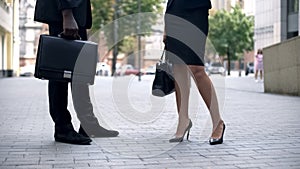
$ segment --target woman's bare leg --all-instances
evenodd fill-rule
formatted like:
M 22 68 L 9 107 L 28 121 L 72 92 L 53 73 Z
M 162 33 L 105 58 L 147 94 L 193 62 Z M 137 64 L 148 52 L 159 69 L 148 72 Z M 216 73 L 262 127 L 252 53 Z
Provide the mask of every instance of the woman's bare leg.
M 260 79 L 263 80 L 263 72 L 264 71 L 260 70 Z
M 178 117 L 178 123 L 177 130 L 175 136 L 176 137 L 182 137 L 184 133 L 186 128 L 188 127 L 189 123 L 188 107 L 189 103 L 190 85 L 190 77 L 189 73 L 188 68 L 186 65 L 182 64 L 174 64 L 174 69 L 175 87 L 176 101 L 177 105 Z
M 198 89 L 206 105 L 210 112 L 211 117 L 213 126 L 212 132 L 212 136 L 210 137 L 216 138 L 220 138 L 222 134 L 223 129 L 223 125 L 217 125 L 221 122 L 223 122 L 220 115 L 217 97 L 216 94 L 214 87 L 210 79 L 207 75 L 205 71 L 205 67 L 203 66 L 190 65 L 189 67 L 192 73 Z
M 255 80 L 257 80 L 258 72 L 258 70 L 255 70 Z

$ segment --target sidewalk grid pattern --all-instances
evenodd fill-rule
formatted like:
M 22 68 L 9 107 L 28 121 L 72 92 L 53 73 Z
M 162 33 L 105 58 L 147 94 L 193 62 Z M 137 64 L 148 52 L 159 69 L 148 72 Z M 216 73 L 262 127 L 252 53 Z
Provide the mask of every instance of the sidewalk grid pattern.
M 252 77 L 215 77 L 217 91 L 220 98 L 220 106 L 224 120 L 226 124 L 226 129 L 223 144 L 212 146 L 207 143 L 211 130 L 210 118 L 199 96 L 195 96 L 195 100 L 191 98 L 191 117 L 193 124 L 189 141 L 185 140 L 181 143 L 175 144 L 167 143 L 175 131 L 177 116 L 174 95 L 158 99 L 149 96 L 150 88 L 153 77 L 145 75 L 139 83 L 136 77 L 125 78 L 97 77 L 96 83 L 91 89 L 91 95 L 95 111 L 101 123 L 106 127 L 119 130 L 121 136 L 114 138 L 93 139 L 92 145 L 74 145 L 55 142 L 53 136 L 53 123 L 48 112 L 47 82 L 32 78 L 0 78 L 0 169 L 20 168 L 25 169 L 88 169 L 99 168 L 116 169 L 120 168 L 129 169 L 160 168 L 230 169 L 248 168 L 253 169 L 284 169 L 291 168 L 300 169 L 300 101 L 299 97 L 263 93 L 263 82 L 256 83 Z M 78 130 L 79 123 L 75 115 L 70 94 L 69 108 L 72 113 L 74 126 Z M 150 107 L 154 103 L 159 105 Z

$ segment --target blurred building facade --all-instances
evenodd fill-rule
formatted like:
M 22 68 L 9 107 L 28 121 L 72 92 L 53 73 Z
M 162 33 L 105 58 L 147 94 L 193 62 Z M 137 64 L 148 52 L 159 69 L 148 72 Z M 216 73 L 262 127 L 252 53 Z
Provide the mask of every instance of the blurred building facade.
M 231 7 L 231 1 L 233 0 L 211 0 L 213 9 L 216 10 L 224 10 L 222 9 L 229 11 L 230 11 Z
M 20 58 L 20 67 L 28 66 L 31 65 L 35 64 L 36 53 L 37 49 L 38 41 L 39 36 L 42 31 L 46 31 L 48 29 L 43 24 L 36 22 L 34 22 L 34 12 L 36 0 L 22 0 L 20 1 L 20 5 L 19 12 L 20 10 L 19 18 L 20 22 L 19 27 L 20 34 L 19 32 L 20 38 L 20 48 L 19 52 Z
M 145 46 L 145 50 L 143 51 L 144 57 L 144 62 L 143 67 L 145 68 L 150 67 L 155 65 L 156 63 L 160 58 L 164 49 L 163 37 L 164 29 L 164 18 L 163 16 L 159 16 L 157 22 L 152 28 L 152 32 L 150 36 L 146 36 L 144 40 Z
M 255 49 L 263 48 L 264 52 L 264 86 L 265 92 L 272 93 L 300 95 L 300 79 L 299 74 L 300 66 L 296 60 L 299 60 L 300 28 L 300 18 L 299 11 L 300 7 L 299 0 L 256 0 L 255 25 Z
M 13 46 L 13 18 L 13 11 L 11 5 L 11 1 L 4 0 L 0 0 L 0 77 L 3 77 L 12 76 L 13 72 L 13 50 L 12 52 Z
M 299 27 L 300 22 L 299 9 L 300 7 L 299 0 L 266 0 L 262 1 L 260 0 L 256 0 L 255 23 L 255 50 L 269 46 L 286 40 L 299 35 L 300 25 Z
M 232 8 L 233 7 L 237 5 L 240 5 L 245 14 L 249 16 L 250 15 L 254 15 L 254 10 L 255 4 L 254 6 L 255 1 L 253 0 L 211 0 L 212 4 L 212 9 L 217 11 L 218 10 L 223 10 L 230 11 Z

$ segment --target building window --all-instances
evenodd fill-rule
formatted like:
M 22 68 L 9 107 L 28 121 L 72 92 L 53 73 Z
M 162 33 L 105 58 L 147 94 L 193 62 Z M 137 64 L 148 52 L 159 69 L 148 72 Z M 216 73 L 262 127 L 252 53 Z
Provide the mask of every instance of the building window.
M 299 11 L 299 0 L 288 0 L 288 11 L 289 15 L 291 13 L 298 13 Z

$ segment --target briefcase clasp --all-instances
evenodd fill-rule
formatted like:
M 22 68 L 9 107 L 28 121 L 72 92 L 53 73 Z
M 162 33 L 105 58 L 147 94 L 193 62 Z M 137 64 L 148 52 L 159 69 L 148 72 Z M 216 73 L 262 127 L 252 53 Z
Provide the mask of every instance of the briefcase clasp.
M 64 70 L 63 78 L 71 79 L 72 77 L 72 71 L 70 71 Z

